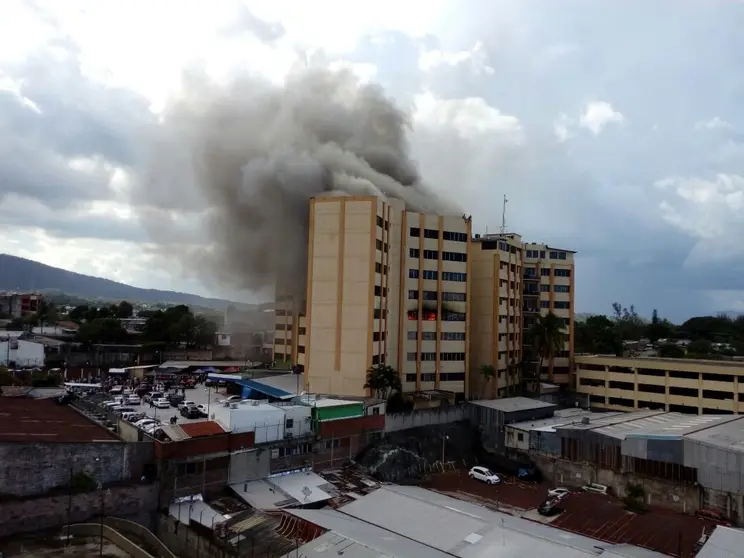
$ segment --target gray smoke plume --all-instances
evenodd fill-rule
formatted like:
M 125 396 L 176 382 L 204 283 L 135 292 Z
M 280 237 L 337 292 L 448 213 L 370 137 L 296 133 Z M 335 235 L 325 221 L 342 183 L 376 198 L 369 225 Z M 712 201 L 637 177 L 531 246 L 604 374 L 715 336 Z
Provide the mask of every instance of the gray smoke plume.
M 326 193 L 338 195 L 374 195 L 404 200 L 409 210 L 441 214 L 458 214 L 462 212 L 427 189 L 422 183 L 415 163 L 408 157 L 408 118 L 377 86 L 363 84 L 349 71 L 306 70 L 291 76 L 281 87 L 247 77 L 222 87 L 194 77 L 186 84 L 185 94 L 165 111 L 159 127 L 151 171 L 137 205 L 145 208 L 139 213 L 154 240 L 168 257 L 176 257 L 188 268 L 232 288 L 256 291 L 282 283 L 299 292 L 304 286 L 309 198 Z M 195 220 L 204 211 L 206 239 L 178 238 L 180 229 L 175 215 L 188 210 Z

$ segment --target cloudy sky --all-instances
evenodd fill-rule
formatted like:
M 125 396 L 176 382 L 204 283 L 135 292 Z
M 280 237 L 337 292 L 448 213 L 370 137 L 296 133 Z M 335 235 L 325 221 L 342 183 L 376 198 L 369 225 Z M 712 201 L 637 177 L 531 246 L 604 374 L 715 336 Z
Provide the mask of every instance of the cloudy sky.
M 381 0 L 365 3 L 324 0 L 196 1 L 4 0 L 0 29 L 0 250 L 68 269 L 143 286 L 216 295 L 235 295 L 215 283 L 202 284 L 160 258 L 130 204 L 148 163 L 148 138 L 169 98 L 183 91 L 183 71 L 197 68 L 219 83 L 249 69 L 278 84 L 300 60 L 351 68 L 363 78 L 380 84 L 413 116 L 412 149 L 428 184 L 466 206 L 480 232 L 500 227 L 502 195 L 508 196 L 507 226 L 529 239 L 577 250 L 577 311 L 608 312 L 614 300 L 649 314 L 653 308 L 674 319 L 723 310 L 744 310 L 744 169 L 744 2 L 709 0 L 558 0 Z

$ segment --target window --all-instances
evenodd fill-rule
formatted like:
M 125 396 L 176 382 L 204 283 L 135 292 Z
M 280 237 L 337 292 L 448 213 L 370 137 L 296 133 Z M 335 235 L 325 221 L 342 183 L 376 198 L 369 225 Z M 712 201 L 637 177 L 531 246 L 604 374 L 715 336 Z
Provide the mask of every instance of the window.
M 420 250 L 418 249 L 413 248 L 409 249 L 409 256 L 412 258 L 419 258 L 420 254 Z
M 386 297 L 387 295 L 387 289 L 386 287 L 382 287 L 378 285 L 374 285 L 374 296 L 381 297 Z
M 554 275 L 557 277 L 571 277 L 571 271 L 570 269 L 566 269 L 560 268 L 562 269 L 557 269 L 553 270 L 555 271 Z
M 378 319 L 387 318 L 387 309 L 383 310 L 375 307 L 374 312 L 374 319 Z
M 459 302 L 466 302 L 466 293 L 444 292 L 442 294 L 442 301 Z
M 549 309 L 550 307 L 550 301 L 546 301 L 544 300 L 540 302 L 540 307 L 544 309 Z
M 440 381 L 443 382 L 460 381 L 464 381 L 465 377 L 465 372 L 459 372 L 457 373 L 440 373 Z
M 439 232 L 438 230 L 430 229 L 425 229 L 424 232 L 424 237 L 426 238 L 435 239 L 439 239 Z
M 303 354 L 305 354 L 305 350 L 306 350 L 304 345 L 300 345 L 299 347 L 298 345 L 298 353 Z
M 441 341 L 465 341 L 465 332 L 441 332 Z
M 546 284 L 541 284 L 540 287 L 540 291 L 543 292 L 549 292 L 550 288 L 550 285 Z
M 285 428 L 288 429 L 292 429 L 293 427 L 293 419 L 286 419 L 285 424 Z
M 426 331 L 424 333 L 423 331 L 421 337 L 422 341 L 435 341 L 436 339 L 436 332 Z
M 382 274 L 382 264 L 379 262 L 375 262 L 375 272 L 378 273 Z
M 417 269 L 409 269 L 409 278 L 413 279 L 417 279 L 419 276 L 419 270 Z
M 446 240 L 458 242 L 467 242 L 467 233 L 456 232 L 444 231 L 443 234 L 443 239 Z
M 568 301 L 555 301 L 554 304 L 554 309 L 569 309 L 570 307 L 570 302 Z
M 377 342 L 378 341 L 385 341 L 386 339 L 386 332 L 374 332 L 373 335 L 373 341 Z
M 566 285 L 554 285 L 554 291 L 557 293 L 569 293 L 570 291 L 570 286 Z
M 444 251 L 442 254 L 442 258 L 444 261 L 448 261 L 467 262 L 467 254 L 465 253 L 452 252 Z
M 417 336 L 418 332 L 416 331 L 408 331 L 407 334 L 407 339 L 410 340 L 417 340 Z
M 467 273 L 453 272 L 442 272 L 442 281 L 461 282 L 466 282 L 467 277 Z
M 422 374 L 421 377 L 421 381 L 424 382 L 434 382 L 435 380 L 436 375 L 432 373 L 427 373 L 429 374 Z
M 377 250 L 382 251 L 383 249 L 383 245 L 382 240 L 378 239 L 376 239 L 376 246 Z
M 545 259 L 546 255 L 546 251 L 545 250 L 541 250 L 539 254 L 539 258 L 541 259 Z
M 410 230 L 410 236 L 413 237 L 420 237 L 420 228 L 411 227 Z
M 413 374 L 406 374 L 406 382 L 408 382 L 412 383 L 416 382 L 416 375 L 415 373 Z
M 377 226 L 381 228 L 384 228 L 384 222 L 383 218 L 379 215 L 376 216 Z
M 423 255 L 424 259 L 435 260 L 439 258 L 439 254 L 437 250 L 424 250 L 424 254 Z
M 455 352 L 441 352 L 440 355 L 440 361 L 465 361 L 465 353 Z
M 465 313 L 446 311 L 442 315 L 442 319 L 445 321 L 465 321 Z
M 415 352 L 408 352 L 407 355 L 407 361 L 411 362 L 415 362 L 416 360 L 417 353 Z
M 550 276 L 551 274 L 551 269 L 549 268 L 541 268 L 541 276 Z
M 428 280 L 437 280 L 438 276 L 438 271 L 434 270 L 423 270 L 423 279 Z
M 438 299 L 438 294 L 436 291 L 426 290 L 427 291 L 423 291 L 423 300 L 430 301 L 437 301 Z
M 278 331 L 285 331 L 287 326 L 285 325 L 287 324 L 276 324 L 275 329 Z
M 408 293 L 408 299 L 411 300 L 416 300 L 419 298 L 419 294 L 417 290 L 409 290 Z
M 523 433 L 518 433 L 517 436 L 517 440 L 520 442 L 522 442 L 524 438 L 524 437 Z

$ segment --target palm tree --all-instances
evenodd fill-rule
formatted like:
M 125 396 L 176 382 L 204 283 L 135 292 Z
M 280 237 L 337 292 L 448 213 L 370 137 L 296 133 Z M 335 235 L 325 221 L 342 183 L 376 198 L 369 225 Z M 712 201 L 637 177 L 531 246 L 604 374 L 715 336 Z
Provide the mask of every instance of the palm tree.
M 567 336 L 564 330 L 564 326 L 563 321 L 550 311 L 546 315 L 540 316 L 529 331 L 530 340 L 535 354 L 539 356 L 536 381 L 539 386 L 543 363 L 546 359 L 549 361 L 558 353 L 564 349 Z M 550 381 L 553 379 L 551 374 Z
M 483 395 L 484 397 L 491 380 L 496 377 L 497 373 L 496 368 L 492 365 L 488 364 L 484 364 L 479 367 L 479 372 L 481 376 L 484 381 L 483 386 Z
M 393 367 L 383 364 L 377 364 L 370 367 L 367 371 L 366 382 L 363 387 L 372 391 L 375 396 L 381 399 L 387 399 L 389 395 L 396 391 L 402 391 L 402 385 L 398 371 Z

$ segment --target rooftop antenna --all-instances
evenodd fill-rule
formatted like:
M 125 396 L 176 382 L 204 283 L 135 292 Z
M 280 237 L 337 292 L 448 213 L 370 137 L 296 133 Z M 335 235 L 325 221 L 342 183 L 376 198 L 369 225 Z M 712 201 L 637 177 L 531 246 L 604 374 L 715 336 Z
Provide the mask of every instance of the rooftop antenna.
M 507 226 L 506 225 L 506 206 L 508 201 L 506 196 L 505 194 L 503 198 L 502 217 L 502 222 L 500 232 L 503 235 L 506 231 Z

